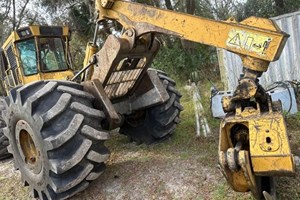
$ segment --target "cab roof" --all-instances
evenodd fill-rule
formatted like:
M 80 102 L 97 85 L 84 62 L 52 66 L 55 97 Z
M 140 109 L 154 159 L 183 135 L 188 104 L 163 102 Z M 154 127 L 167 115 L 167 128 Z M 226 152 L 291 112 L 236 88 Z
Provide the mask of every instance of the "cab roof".
M 46 26 L 32 25 L 30 26 L 24 27 L 16 30 L 11 33 L 2 46 L 3 50 L 4 49 L 11 43 L 28 38 L 30 38 L 36 36 L 54 37 L 67 36 L 65 37 L 69 36 L 70 32 L 68 27 L 66 26 Z

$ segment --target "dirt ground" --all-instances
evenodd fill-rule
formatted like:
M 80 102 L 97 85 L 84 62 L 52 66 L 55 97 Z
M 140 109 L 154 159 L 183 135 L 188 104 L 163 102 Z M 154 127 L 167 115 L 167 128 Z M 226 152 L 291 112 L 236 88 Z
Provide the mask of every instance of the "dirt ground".
M 89 200 L 95 199 L 100 200 L 124 200 L 128 199 L 137 200 L 157 199 L 162 200 L 186 200 L 190 199 L 201 200 L 252 199 L 250 194 L 242 194 L 233 192 L 224 179 L 217 166 L 217 153 L 216 149 L 217 145 L 216 137 L 204 138 L 200 138 L 188 146 L 181 145 L 172 151 L 168 151 L 172 141 L 166 141 L 165 144 L 159 144 L 149 147 L 128 142 L 124 136 L 113 134 L 114 143 L 107 145 L 113 147 L 118 146 L 117 150 L 112 153 L 111 158 L 107 166 L 107 170 L 83 192 L 76 195 L 71 199 L 76 200 L 80 200 L 84 199 Z M 19 172 L 14 170 L 12 160 L 5 160 L 0 165 L 0 189 L 1 187 L 0 199 L 15 200 L 19 199 L 26 200 L 31 198 L 27 189 L 21 185 Z M 299 199 L 300 195 L 299 182 L 300 178 L 298 173 L 296 177 L 280 178 L 277 183 L 277 190 L 279 189 L 278 199 Z M 202 150 L 191 153 L 188 148 Z M 166 143 L 168 147 L 165 147 Z
M 249 193 L 242 194 L 235 192 L 229 187 L 218 168 L 217 164 L 218 130 L 217 125 L 219 121 L 209 121 L 214 132 L 208 137 L 195 138 L 195 129 L 192 106 L 188 100 L 183 98 L 182 102 L 185 108 L 181 117 L 182 121 L 176 132 L 172 137 L 161 143 L 150 146 L 142 145 L 137 145 L 128 141 L 126 137 L 117 133 L 113 133 L 111 138 L 107 145 L 112 153 L 105 172 L 84 191 L 71 198 L 73 200 L 80 200 L 84 199 L 89 200 L 125 200 L 129 199 L 134 200 L 171 200 L 175 199 L 182 200 L 241 200 L 252 199 Z M 12 160 L 8 160 L 0 162 L 0 200 L 24 200 L 31 199 L 27 188 L 21 186 L 20 176 L 19 172 L 14 170 Z M 279 178 L 277 182 L 277 194 L 278 199 L 287 200 L 300 199 L 300 175 L 298 172 L 295 177 L 289 177 Z M 300 117 L 288 119 L 289 135 L 293 152 L 300 155 L 299 143 L 300 139 L 299 122 Z
M 108 145 L 113 149 L 111 157 L 104 174 L 90 185 L 86 190 L 70 199 L 78 200 L 85 199 L 113 199 L 117 200 L 130 199 L 142 200 L 153 199 L 167 200 L 172 199 L 221 199 L 234 197 L 240 199 L 249 199 L 250 195 L 238 195 L 229 189 L 217 167 L 217 157 L 211 155 L 217 153 L 215 148 L 218 143 L 212 138 L 208 139 L 202 138 L 193 143 L 192 148 L 202 149 L 202 151 L 191 154 L 190 150 L 191 146 L 180 145 L 177 150 L 169 151 L 173 142 L 171 140 L 167 141 L 163 144 L 159 144 L 149 147 L 128 142 L 126 137 L 114 133 L 112 139 L 114 142 Z M 19 172 L 14 170 L 12 160 L 5 160 L 0 165 L 0 186 L 1 190 L 0 199 L 30 199 L 29 191 L 21 185 Z

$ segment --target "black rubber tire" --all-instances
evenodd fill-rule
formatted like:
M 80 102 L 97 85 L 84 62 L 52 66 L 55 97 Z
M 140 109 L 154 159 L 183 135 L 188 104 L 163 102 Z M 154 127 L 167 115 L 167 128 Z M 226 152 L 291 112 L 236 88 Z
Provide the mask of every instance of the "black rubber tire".
M 180 120 L 179 118 L 180 112 L 184 109 L 180 103 L 180 99 L 182 95 L 175 89 L 176 82 L 168 77 L 166 73 L 161 71 L 156 70 L 158 76 L 165 87 L 169 95 L 169 100 L 162 104 L 154 106 L 142 111 L 138 111 L 131 115 L 125 116 L 124 124 L 120 128 L 120 133 L 128 136 L 132 140 L 139 144 L 143 143 L 150 144 L 159 142 L 170 136 L 171 136 Z
M 7 149 L 8 143 L 9 145 L 8 139 L 4 134 L 2 129 L 6 127 L 6 123 L 4 121 L 2 117 L 2 112 L 3 112 L 5 108 L 4 101 L 4 97 L 0 97 L 0 160 L 3 160 L 8 158 L 12 156 L 12 154 L 8 153 Z
M 18 89 L 10 91 L 5 111 L 3 115 L 5 121 L 8 127 L 4 129 L 4 133 L 9 139 L 8 151 L 13 154 L 14 160 L 15 168 L 20 170 L 22 180 L 25 186 L 29 186 L 33 196 L 43 200 L 48 199 L 66 199 L 83 190 L 104 171 L 105 167 L 104 162 L 109 158 L 110 152 L 104 145 L 104 141 L 109 138 L 109 133 L 101 129 L 101 122 L 105 117 L 103 112 L 93 108 L 94 97 L 90 94 L 83 91 L 83 86 L 72 82 L 64 81 L 38 81 L 33 83 L 27 84 Z M 26 153 L 22 137 L 25 133 L 30 136 L 38 153 L 36 157 L 26 157 Z

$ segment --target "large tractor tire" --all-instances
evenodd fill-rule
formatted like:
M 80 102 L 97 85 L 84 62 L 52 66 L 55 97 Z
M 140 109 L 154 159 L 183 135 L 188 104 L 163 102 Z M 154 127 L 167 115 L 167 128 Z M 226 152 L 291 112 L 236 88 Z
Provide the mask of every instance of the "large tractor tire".
M 2 117 L 2 112 L 4 111 L 5 107 L 4 102 L 4 98 L 2 97 L 0 97 L 0 160 L 2 160 L 8 158 L 12 156 L 9 152 L 8 154 L 7 148 L 8 144 L 9 144 L 8 139 L 4 134 L 3 132 L 3 128 L 7 127 Z
M 7 147 L 9 143 L 8 139 L 3 133 L 3 128 L 5 127 L 5 123 L 4 121 L 0 119 L 0 160 L 3 160 L 12 156 L 11 155 L 7 150 Z
M 128 136 L 132 140 L 139 144 L 143 143 L 150 144 L 159 142 L 170 136 L 174 131 L 176 127 L 179 122 L 179 118 L 180 112 L 184 109 L 180 103 L 180 99 L 182 95 L 175 89 L 176 82 L 168 77 L 167 74 L 161 71 L 157 71 L 158 76 L 165 87 L 169 95 L 169 99 L 165 103 L 151 107 L 145 110 L 138 111 L 131 115 L 125 116 L 125 120 L 124 123 L 120 129 L 120 133 Z
M 76 83 L 64 81 L 38 81 L 10 91 L 4 115 L 4 119 L 7 125 L 3 133 L 8 137 L 9 141 L 8 151 L 13 154 L 14 160 L 15 168 L 20 170 L 22 180 L 25 186 L 29 186 L 33 196 L 43 200 L 54 199 L 66 199 L 83 190 L 104 171 L 105 167 L 104 162 L 108 159 L 110 152 L 104 145 L 104 141 L 108 139 L 109 133 L 101 129 L 101 122 L 105 117 L 103 112 L 93 108 L 94 97 L 88 93 L 83 91 L 83 87 Z

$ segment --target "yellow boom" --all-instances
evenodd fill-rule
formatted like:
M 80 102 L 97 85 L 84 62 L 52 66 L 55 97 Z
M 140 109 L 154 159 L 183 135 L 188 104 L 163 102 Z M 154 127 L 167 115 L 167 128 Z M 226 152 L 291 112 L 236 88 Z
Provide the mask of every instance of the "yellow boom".
M 244 65 L 251 69 L 259 71 L 267 71 L 268 62 L 277 60 L 281 53 L 287 39 L 288 35 L 280 30 L 271 20 L 267 19 L 252 17 L 248 18 L 242 22 L 238 23 L 232 18 L 226 21 L 218 21 L 181 13 L 161 9 L 136 3 L 118 0 L 96 0 L 96 8 L 99 13 L 98 20 L 109 19 L 115 20 L 121 23 L 125 29 L 134 27 L 137 36 L 150 32 L 155 32 L 178 36 L 184 39 L 225 49 L 241 55 L 245 60 Z

